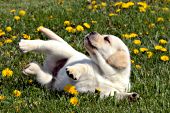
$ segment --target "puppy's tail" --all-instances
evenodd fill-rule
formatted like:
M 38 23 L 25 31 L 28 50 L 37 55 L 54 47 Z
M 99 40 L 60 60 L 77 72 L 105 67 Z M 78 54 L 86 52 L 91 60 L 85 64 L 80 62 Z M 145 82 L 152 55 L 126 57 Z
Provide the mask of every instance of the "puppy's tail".
M 60 37 L 53 32 L 49 29 L 44 27 L 43 27 L 39 29 L 41 30 L 40 31 L 50 38 L 50 39 L 54 40 L 64 43 L 68 44 L 66 43 L 68 42 L 66 42 Z

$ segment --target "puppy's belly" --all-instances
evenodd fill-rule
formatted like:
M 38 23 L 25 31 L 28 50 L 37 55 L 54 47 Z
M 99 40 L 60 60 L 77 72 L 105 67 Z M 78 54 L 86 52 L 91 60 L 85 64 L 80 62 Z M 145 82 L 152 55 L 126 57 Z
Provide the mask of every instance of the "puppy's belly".
M 66 63 L 68 59 L 62 59 L 57 61 L 55 66 L 52 70 L 52 75 L 55 77 L 57 77 L 58 73 L 60 70 Z

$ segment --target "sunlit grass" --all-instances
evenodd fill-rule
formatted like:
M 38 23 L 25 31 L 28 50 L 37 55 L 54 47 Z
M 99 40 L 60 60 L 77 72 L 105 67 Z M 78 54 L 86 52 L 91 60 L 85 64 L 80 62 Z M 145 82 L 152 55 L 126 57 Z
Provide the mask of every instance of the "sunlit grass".
M 143 5 L 143 9 L 139 8 L 140 6 L 137 2 L 126 4 L 119 6 L 115 6 L 115 2 L 111 2 L 108 0 L 104 2 L 99 1 L 91 3 L 87 3 L 87 1 L 73 0 L 65 1 L 67 0 L 46 0 L 42 1 L 36 0 L 22 0 L 19 2 L 16 0 L 10 0 L 6 1 L 0 1 L 1 6 L 0 15 L 0 94 L 0 112 L 70 112 L 136 112 L 169 112 L 170 78 L 170 70 L 169 66 L 170 48 L 169 40 L 170 34 L 170 0 L 154 1 L 147 3 L 148 6 Z M 65 40 L 76 49 L 84 53 L 86 53 L 83 47 L 83 39 L 86 34 L 92 31 L 96 31 L 105 34 L 112 34 L 121 38 L 129 48 L 131 53 L 132 65 L 131 81 L 132 83 L 132 91 L 139 93 L 141 97 L 139 101 L 135 102 L 122 101 L 118 102 L 114 100 L 114 97 L 110 97 L 105 99 L 99 99 L 99 94 L 78 94 L 74 101 L 75 105 L 70 104 L 71 95 L 66 92 L 49 91 L 36 82 L 33 76 L 26 76 L 22 74 L 22 70 L 30 61 L 37 61 L 42 64 L 44 58 L 43 54 L 30 53 L 22 54 L 18 47 L 19 40 L 23 38 L 28 39 L 41 39 L 45 40 L 49 39 L 37 31 L 38 26 L 44 26 L 51 29 Z M 79 102 L 75 101 L 77 98 Z

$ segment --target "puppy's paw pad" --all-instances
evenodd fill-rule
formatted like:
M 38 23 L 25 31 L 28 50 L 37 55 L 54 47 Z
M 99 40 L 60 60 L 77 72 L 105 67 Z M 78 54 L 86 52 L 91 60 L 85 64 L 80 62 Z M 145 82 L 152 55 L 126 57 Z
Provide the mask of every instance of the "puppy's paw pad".
M 37 74 L 37 73 L 40 69 L 39 65 L 36 63 L 31 63 L 27 65 L 23 71 L 24 74 L 26 75 L 33 74 L 31 75 Z
M 130 95 L 129 96 L 129 100 L 131 101 L 135 101 L 139 99 L 139 94 L 135 92 Z
M 78 80 L 80 76 L 77 70 L 75 70 L 77 69 L 71 66 L 69 67 L 67 67 L 66 70 L 67 75 L 74 80 Z

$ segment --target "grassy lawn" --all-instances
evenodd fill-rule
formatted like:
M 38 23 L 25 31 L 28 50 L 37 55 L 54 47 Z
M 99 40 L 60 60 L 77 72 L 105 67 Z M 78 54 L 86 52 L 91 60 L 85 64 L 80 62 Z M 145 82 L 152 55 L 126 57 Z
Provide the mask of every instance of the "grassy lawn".
M 133 3 L 123 3 L 113 2 L 113 0 L 100 0 L 89 3 L 85 0 L 7 0 L 1 0 L 0 3 L 0 77 L 0 113 L 24 112 L 45 113 L 54 113 L 58 112 L 65 113 L 84 113 L 93 113 L 91 112 L 100 113 L 110 112 L 123 113 L 135 113 L 139 112 L 144 113 L 158 113 L 156 112 L 166 113 L 170 112 L 170 60 L 169 62 L 170 54 L 170 0 L 148 0 L 147 4 L 139 2 L 134 0 Z M 70 103 L 71 95 L 65 92 L 50 91 L 44 88 L 39 84 L 38 84 L 33 76 L 26 76 L 22 74 L 22 70 L 29 62 L 34 61 L 43 62 L 44 56 L 43 54 L 30 53 L 22 54 L 18 47 L 18 43 L 22 38 L 31 39 L 41 39 L 45 40 L 49 39 L 37 31 L 38 26 L 44 26 L 52 30 L 79 51 L 86 53 L 86 52 L 83 46 L 83 39 L 86 34 L 92 31 L 96 31 L 103 34 L 112 34 L 121 38 L 130 49 L 132 62 L 132 70 L 131 77 L 132 87 L 131 91 L 136 92 L 140 94 L 140 99 L 136 102 L 129 102 L 126 100 L 118 102 L 114 100 L 114 97 L 102 99 L 99 98 L 99 94 L 80 94 L 77 96 L 79 103 L 75 106 Z M 75 30 L 78 25 L 84 26 L 82 31 Z M 89 23 L 90 28 L 85 27 L 83 23 Z M 69 21 L 71 24 L 64 25 L 64 21 Z M 4 74 L 6 68 L 9 68 L 8 73 Z

